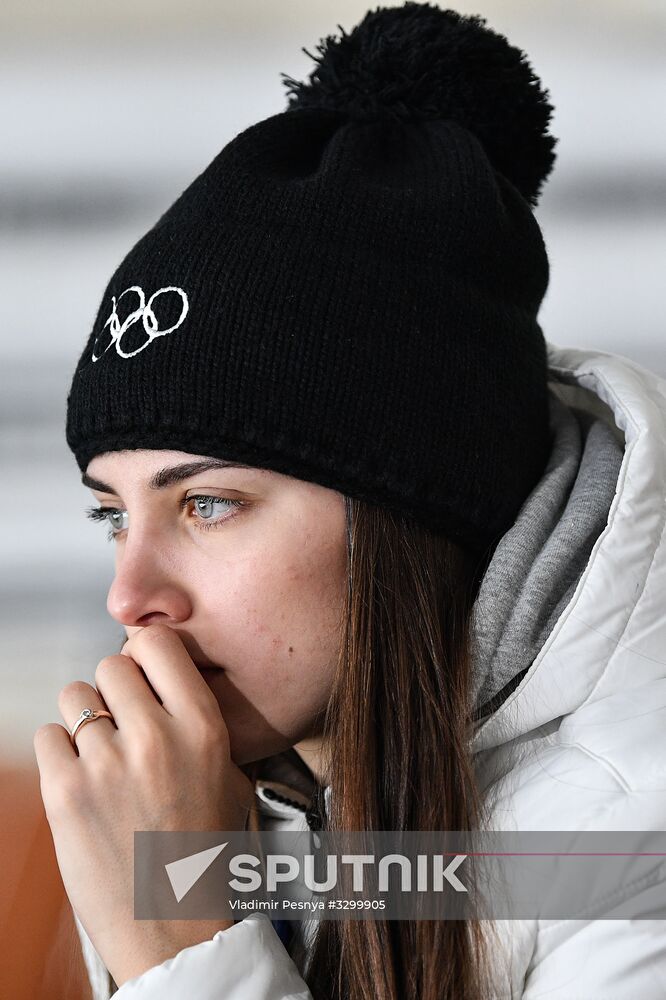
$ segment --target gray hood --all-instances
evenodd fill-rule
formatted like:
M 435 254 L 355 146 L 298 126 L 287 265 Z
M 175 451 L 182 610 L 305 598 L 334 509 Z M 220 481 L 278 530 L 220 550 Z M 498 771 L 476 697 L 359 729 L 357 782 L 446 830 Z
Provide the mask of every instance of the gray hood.
M 544 474 L 523 505 L 512 527 L 500 539 L 481 583 L 474 607 L 472 620 L 474 659 L 473 700 L 477 720 L 491 715 L 511 693 L 529 668 L 574 592 L 596 542 L 607 522 L 625 449 L 604 419 L 565 403 L 550 389 L 551 453 Z

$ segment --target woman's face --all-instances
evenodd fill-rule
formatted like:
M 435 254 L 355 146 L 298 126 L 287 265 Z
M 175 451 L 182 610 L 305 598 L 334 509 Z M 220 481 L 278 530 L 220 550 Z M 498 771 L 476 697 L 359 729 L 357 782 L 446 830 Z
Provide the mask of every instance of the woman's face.
M 124 626 L 128 637 L 142 627 L 159 621 L 173 628 L 200 669 L 215 695 L 230 733 L 232 759 L 240 765 L 300 744 L 305 752 L 316 743 L 315 716 L 327 703 L 339 648 L 339 619 L 346 581 L 347 553 L 344 499 L 340 492 L 272 471 L 252 467 L 182 468 L 193 464 L 223 462 L 183 452 L 160 450 L 132 450 L 100 454 L 90 461 L 84 479 L 103 508 L 119 510 L 102 523 L 114 534 L 115 576 L 106 601 L 109 614 Z M 180 467 L 178 474 L 164 471 Z

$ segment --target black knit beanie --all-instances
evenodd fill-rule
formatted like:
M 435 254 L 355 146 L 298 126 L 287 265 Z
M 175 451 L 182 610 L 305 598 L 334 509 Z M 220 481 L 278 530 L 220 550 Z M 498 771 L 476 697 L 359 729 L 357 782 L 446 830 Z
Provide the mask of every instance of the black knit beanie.
M 548 284 L 549 269 L 544 240 L 532 210 L 555 159 L 555 139 L 545 131 L 553 109 L 524 55 L 478 16 L 464 16 L 428 3 L 370 10 L 351 33 L 322 40 L 308 83 L 286 78 L 288 108 L 251 126 L 233 138 L 129 252 L 109 282 L 68 396 L 66 439 L 82 471 L 98 453 L 127 449 L 171 449 L 239 461 L 298 477 L 401 512 L 475 551 L 483 551 L 506 531 L 542 473 L 550 450 L 546 343 L 536 317 Z

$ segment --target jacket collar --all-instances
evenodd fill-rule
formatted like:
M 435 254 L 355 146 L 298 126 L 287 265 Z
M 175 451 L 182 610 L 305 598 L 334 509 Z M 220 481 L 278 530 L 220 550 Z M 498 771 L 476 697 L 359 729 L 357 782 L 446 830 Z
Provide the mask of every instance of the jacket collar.
M 565 348 L 548 343 L 549 376 L 563 401 L 604 417 L 623 442 L 624 454 L 606 528 L 600 534 L 574 593 L 518 687 L 495 713 L 479 724 L 472 743 L 474 752 L 502 745 L 575 710 L 583 704 L 666 675 L 663 651 L 666 646 L 666 619 L 662 608 L 666 567 L 664 532 L 666 517 L 666 456 L 663 443 L 666 437 L 666 383 L 659 376 L 621 356 L 600 351 Z

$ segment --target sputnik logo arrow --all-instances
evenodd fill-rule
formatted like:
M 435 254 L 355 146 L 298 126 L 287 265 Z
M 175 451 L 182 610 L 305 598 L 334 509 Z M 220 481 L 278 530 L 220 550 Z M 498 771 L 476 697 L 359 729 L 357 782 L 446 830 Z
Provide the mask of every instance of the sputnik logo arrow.
M 190 889 L 201 877 L 227 845 L 228 841 L 220 845 L 197 853 L 164 865 L 177 902 L 180 902 Z

